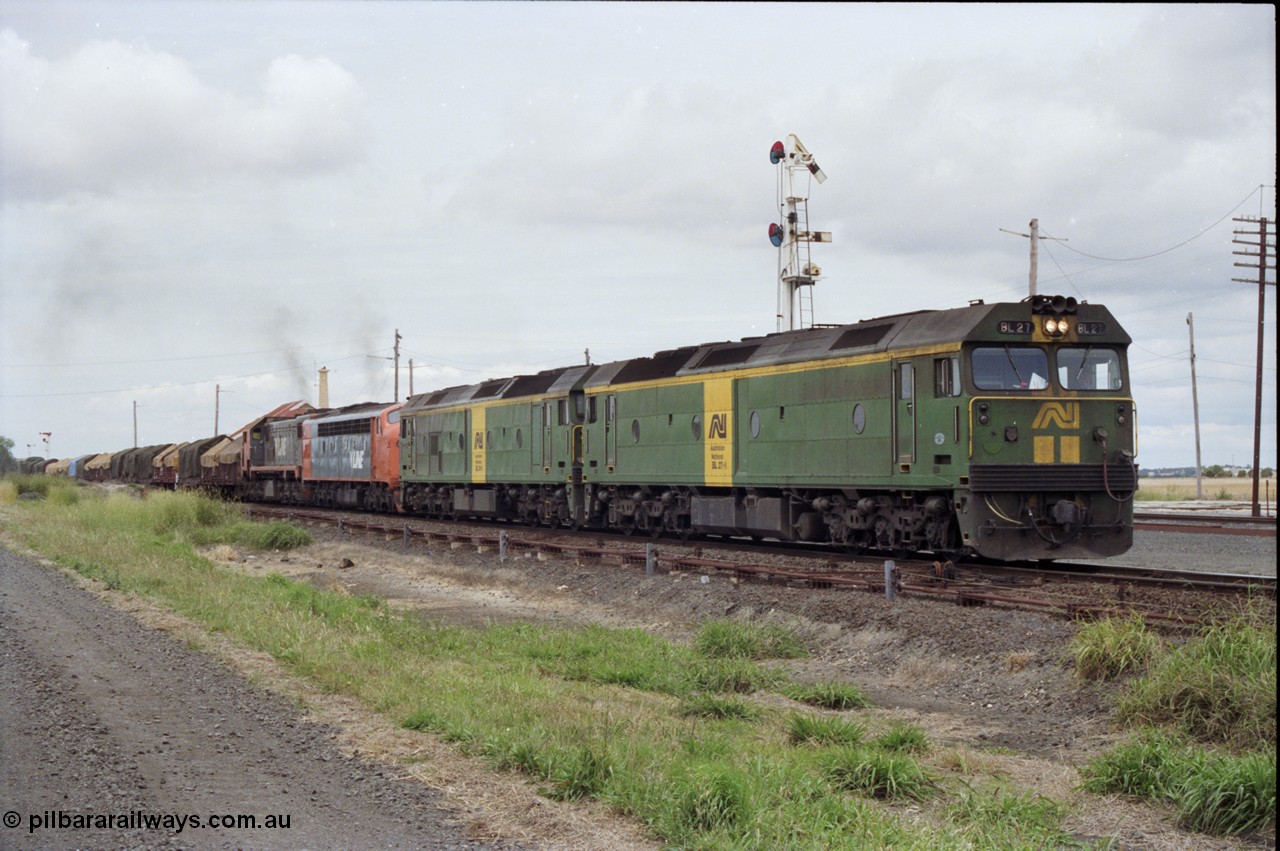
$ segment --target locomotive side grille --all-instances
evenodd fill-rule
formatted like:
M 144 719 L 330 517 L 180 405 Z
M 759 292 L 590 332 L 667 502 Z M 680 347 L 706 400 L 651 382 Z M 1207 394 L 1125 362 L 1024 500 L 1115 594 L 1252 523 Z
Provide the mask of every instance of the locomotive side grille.
M 1137 468 L 1129 464 L 1108 464 L 1104 483 L 1103 465 L 1099 464 L 1027 464 L 993 465 L 971 465 L 969 473 L 969 487 L 974 492 L 1029 491 L 1040 492 L 1079 491 L 1101 491 L 1108 486 L 1113 493 L 1129 492 L 1137 489 Z

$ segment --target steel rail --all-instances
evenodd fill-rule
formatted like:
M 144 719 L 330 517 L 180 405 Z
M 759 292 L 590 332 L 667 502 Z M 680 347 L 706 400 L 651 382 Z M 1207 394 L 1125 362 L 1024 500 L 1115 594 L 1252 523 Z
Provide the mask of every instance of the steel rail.
M 1045 592 L 1077 582 L 1119 585 L 1123 601 L 1125 586 L 1150 585 L 1190 590 L 1262 593 L 1275 597 L 1275 578 L 1231 575 L 1231 581 L 1222 581 L 1225 576 L 1111 566 L 1110 573 L 1098 573 L 1095 565 L 1067 566 L 1086 569 L 1077 573 L 1039 568 L 978 566 L 957 568 L 954 579 L 943 578 L 940 563 L 910 561 L 897 567 L 895 590 L 925 597 L 948 598 L 959 605 L 996 605 L 1035 608 L 1069 617 L 1089 616 L 1098 617 L 1127 615 L 1141 608 L 1144 618 L 1172 625 L 1200 623 L 1196 617 L 1160 610 L 1137 602 L 1105 605 L 1046 597 Z M 883 594 L 886 589 L 883 568 L 847 561 L 840 567 L 835 559 L 827 558 L 821 571 L 796 566 L 766 565 L 703 557 L 696 545 L 694 554 L 653 553 L 652 559 L 669 573 L 691 571 L 724 573 L 740 578 L 814 588 L 845 588 Z M 255 506 L 246 508 L 251 519 L 256 515 L 337 526 L 340 535 L 347 530 L 382 534 L 389 539 L 401 537 L 407 547 L 412 539 L 448 544 L 455 549 L 465 544 L 485 553 L 503 546 L 503 534 L 439 531 L 417 528 L 402 520 L 396 523 L 362 517 L 353 519 L 326 512 Z M 510 552 L 534 551 L 583 559 L 612 559 L 624 564 L 645 563 L 650 556 L 643 549 L 607 547 L 597 534 L 592 544 L 560 543 L 507 535 L 505 545 Z M 1037 596 L 1009 593 L 1031 589 Z M 1007 575 L 1003 584 L 993 574 Z M 418 523 L 434 522 L 415 518 Z
M 1223 515 L 1194 515 L 1182 513 L 1135 512 L 1134 517 L 1134 529 L 1148 531 L 1170 531 L 1197 534 L 1212 534 L 1269 537 L 1276 537 L 1276 518 L 1259 518 Z

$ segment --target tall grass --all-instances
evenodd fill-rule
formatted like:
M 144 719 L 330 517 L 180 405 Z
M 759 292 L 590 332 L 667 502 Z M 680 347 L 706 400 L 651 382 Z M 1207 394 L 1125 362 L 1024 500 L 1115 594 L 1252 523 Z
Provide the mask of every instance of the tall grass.
M 838 717 L 822 716 L 795 713 L 787 717 L 786 730 L 789 741 L 796 744 L 857 746 L 865 739 L 866 729 L 863 725 Z
M 1128 725 L 1173 725 L 1194 739 L 1241 749 L 1276 746 L 1276 631 L 1274 622 L 1268 624 L 1243 617 L 1205 628 L 1199 635 L 1162 657 L 1145 677 L 1133 682 L 1117 703 L 1118 719 Z
M 41 498 L 50 499 L 59 504 L 69 505 L 79 501 L 79 482 L 66 477 L 24 474 L 7 474 L 0 483 L 0 503 L 11 502 L 25 494 L 35 495 Z
M 788 685 L 784 690 L 784 694 L 792 699 L 809 705 L 832 710 L 846 710 L 864 708 L 871 705 L 871 701 L 861 689 L 851 684 L 826 682 L 822 683 Z
M 887 731 L 873 741 L 876 746 L 887 751 L 909 753 L 922 753 L 929 750 L 929 741 L 923 729 L 915 724 L 900 722 L 894 722 Z
M 1082 772 L 1086 789 L 1168 801 L 1178 810 L 1180 824 L 1192 830 L 1214 834 L 1237 834 L 1274 825 L 1276 778 L 1276 631 L 1274 622 L 1245 613 L 1230 621 L 1205 627 L 1198 635 L 1154 660 L 1148 674 L 1133 681 L 1117 701 L 1117 716 L 1122 723 L 1145 729 L 1136 737 L 1093 760 Z
M 838 786 L 849 791 L 879 798 L 922 798 L 930 794 L 933 785 L 929 776 L 916 760 L 908 756 L 854 746 L 836 749 L 827 755 L 824 765 L 827 777 Z
M 974 847 L 1024 848 L 1029 849 L 1070 847 L 1075 844 L 1061 826 L 1067 807 L 1037 793 L 1013 792 L 997 787 L 979 790 L 966 788 L 946 811 L 946 818 L 963 832 L 972 832 L 979 840 Z
M 712 658 L 761 659 L 793 659 L 807 656 L 808 652 L 793 630 L 777 626 L 762 626 L 746 624 L 730 620 L 716 619 L 704 623 L 695 637 L 694 645 L 701 654 Z
M 1070 641 L 1067 653 L 1073 658 L 1077 676 L 1090 680 L 1106 680 L 1115 678 L 1123 674 L 1136 672 L 1147 664 L 1161 648 L 1160 638 L 1147 630 L 1144 620 L 1136 613 L 1126 618 L 1109 618 L 1082 625 Z
M 1085 790 L 1098 793 L 1114 792 L 1137 797 L 1168 801 L 1176 808 L 1180 824 L 1192 830 L 1219 835 L 1244 833 L 1274 824 L 1276 800 L 1276 759 L 1274 751 L 1250 753 L 1240 756 L 1207 750 L 1167 733 L 1149 731 L 1090 761 L 1082 772 Z

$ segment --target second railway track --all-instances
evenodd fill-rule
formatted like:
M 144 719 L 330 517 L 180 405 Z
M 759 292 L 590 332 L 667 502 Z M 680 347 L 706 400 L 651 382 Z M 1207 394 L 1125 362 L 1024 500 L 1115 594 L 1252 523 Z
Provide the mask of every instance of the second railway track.
M 1158 512 L 1134 512 L 1134 530 L 1264 537 L 1276 537 L 1276 517 L 1257 517 L 1234 515 L 1221 515 Z

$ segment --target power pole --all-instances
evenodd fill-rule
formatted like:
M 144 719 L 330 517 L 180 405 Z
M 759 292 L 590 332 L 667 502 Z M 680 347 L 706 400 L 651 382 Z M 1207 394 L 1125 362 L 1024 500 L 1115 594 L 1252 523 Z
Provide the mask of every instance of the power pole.
M 1193 401 L 1193 411 L 1195 434 L 1196 475 L 1196 500 L 1202 499 L 1202 469 L 1200 427 L 1198 411 L 1198 401 L 1195 359 L 1193 314 L 1188 312 L 1187 321 L 1190 338 L 1190 356 L 1191 382 Z
M 1252 486 L 1252 517 L 1261 517 L 1259 498 L 1259 478 L 1263 369 L 1265 306 L 1265 287 L 1269 285 L 1266 279 L 1268 269 L 1275 270 L 1275 246 L 1268 241 L 1275 236 L 1268 234 L 1268 218 L 1237 217 L 1232 220 L 1241 224 L 1255 223 L 1258 230 L 1234 230 L 1236 236 L 1257 236 L 1257 242 L 1244 239 L 1233 239 L 1233 243 L 1257 248 L 1257 251 L 1232 251 L 1236 255 L 1251 258 L 1258 262 L 1235 262 L 1235 267 L 1258 268 L 1258 304 L 1254 432 Z M 1234 282 L 1255 283 L 1248 279 L 1233 278 Z
M 133 448 L 138 448 L 137 418 L 137 403 L 135 399 L 133 402 Z
M 1039 232 L 1038 218 L 1032 218 L 1029 223 L 1030 233 L 1017 232 L 1002 228 L 999 231 L 1030 239 L 1030 253 L 1029 288 L 1028 295 L 1033 296 L 1037 295 L 1038 275 L 1038 242 L 1042 239 L 1051 239 L 1059 241 L 1068 241 L 1068 238 L 1048 237 L 1042 237 Z
M 389 359 L 393 360 L 394 367 L 393 401 L 400 402 L 399 391 L 399 366 L 400 342 L 402 338 L 400 332 L 396 328 L 394 336 L 393 356 L 389 358 L 382 356 L 368 355 L 367 357 L 375 359 Z
M 397 327 L 394 334 L 394 369 L 395 373 L 394 380 L 394 390 L 393 401 L 396 402 L 400 401 L 399 392 L 399 364 L 401 335 Z
M 408 362 L 409 374 L 409 391 L 408 396 L 411 397 L 414 395 L 414 363 L 411 357 Z
M 213 433 L 214 435 L 218 435 L 219 417 L 220 393 L 220 385 L 215 384 L 215 425 Z

